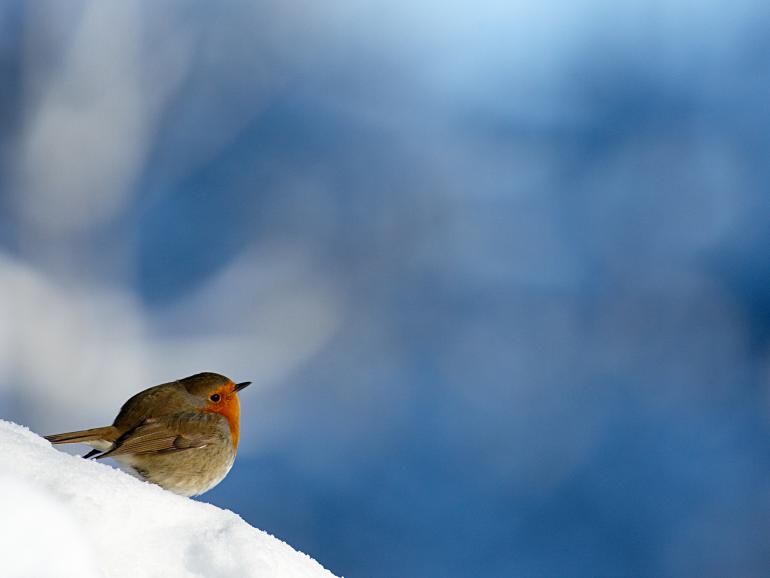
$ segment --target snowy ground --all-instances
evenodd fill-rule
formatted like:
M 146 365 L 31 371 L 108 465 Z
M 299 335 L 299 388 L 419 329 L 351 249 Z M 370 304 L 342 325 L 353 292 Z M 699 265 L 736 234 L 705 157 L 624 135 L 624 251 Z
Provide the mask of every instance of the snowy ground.
M 139 481 L 114 468 L 57 451 L 45 440 L 23 427 L 0 420 L 0 556 L 3 578 L 116 578 L 120 577 L 207 578 L 333 578 L 331 574 L 311 558 L 260 530 L 253 528 L 232 512 L 175 495 L 156 486 Z

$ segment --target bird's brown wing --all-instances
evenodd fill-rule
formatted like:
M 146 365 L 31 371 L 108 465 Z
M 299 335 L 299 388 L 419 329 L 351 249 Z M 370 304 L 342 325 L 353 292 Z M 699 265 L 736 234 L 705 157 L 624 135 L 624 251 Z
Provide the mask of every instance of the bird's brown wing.
M 204 447 L 217 439 L 214 435 L 191 432 L 190 428 L 180 427 L 180 420 L 150 418 L 135 428 L 127 432 L 115 442 L 115 447 L 97 456 L 96 459 L 111 457 L 128 454 L 134 455 L 156 453 L 169 453 Z

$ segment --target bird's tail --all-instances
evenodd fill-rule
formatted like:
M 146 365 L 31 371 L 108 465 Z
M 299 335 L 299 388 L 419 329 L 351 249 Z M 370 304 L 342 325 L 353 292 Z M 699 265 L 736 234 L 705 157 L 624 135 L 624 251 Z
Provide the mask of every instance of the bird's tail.
M 49 435 L 44 437 L 53 444 L 72 443 L 83 443 L 92 444 L 92 442 L 107 442 L 110 444 L 116 440 L 119 436 L 117 429 L 113 426 L 105 426 L 107 427 L 94 428 L 85 430 Z

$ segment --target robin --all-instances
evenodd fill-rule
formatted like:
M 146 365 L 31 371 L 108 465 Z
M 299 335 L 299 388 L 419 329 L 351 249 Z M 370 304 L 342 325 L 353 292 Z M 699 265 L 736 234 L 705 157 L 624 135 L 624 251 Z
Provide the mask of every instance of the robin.
M 123 406 L 111 426 L 45 436 L 52 444 L 67 443 L 84 443 L 96 448 L 83 457 L 97 459 L 112 458 L 124 465 L 139 478 L 156 484 L 175 493 L 187 496 L 199 495 L 216 486 L 228 473 L 234 462 L 239 440 L 240 407 L 238 393 L 251 382 L 235 383 L 225 376 L 214 373 L 201 373 L 195 375 L 149 388 L 131 397 Z

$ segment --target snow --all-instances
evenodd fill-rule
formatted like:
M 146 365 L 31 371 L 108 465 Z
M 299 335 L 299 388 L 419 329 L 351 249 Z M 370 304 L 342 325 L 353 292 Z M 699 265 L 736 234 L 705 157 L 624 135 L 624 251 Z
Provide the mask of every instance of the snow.
M 17 424 L 0 420 L 0 574 L 5 578 L 156 578 L 333 578 L 332 574 L 311 558 L 266 533 L 251 526 L 234 513 L 170 493 L 157 486 L 143 482 L 107 465 L 60 452 L 36 434 Z

